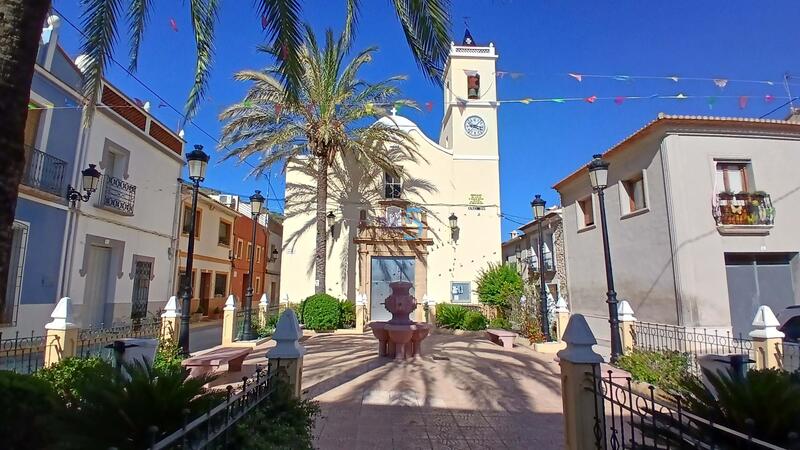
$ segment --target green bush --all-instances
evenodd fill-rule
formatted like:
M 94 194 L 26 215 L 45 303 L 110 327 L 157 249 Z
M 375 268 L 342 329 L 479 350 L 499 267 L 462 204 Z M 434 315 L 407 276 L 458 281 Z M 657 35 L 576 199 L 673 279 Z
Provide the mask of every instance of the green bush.
M 68 404 L 73 404 L 80 399 L 87 384 L 95 382 L 99 379 L 111 379 L 114 375 L 113 367 L 106 361 L 98 357 L 89 357 L 85 358 L 71 357 L 60 361 L 52 366 L 41 369 L 34 376 L 49 384 L 53 391 Z
M 659 351 L 635 350 L 620 357 L 617 364 L 622 369 L 630 372 L 633 379 L 657 386 L 666 391 L 674 391 L 679 388 L 679 383 L 688 372 L 689 364 L 689 355 L 675 351 Z
M 486 329 L 487 325 L 487 319 L 481 312 L 471 310 L 466 313 L 462 325 L 463 330 L 473 331 L 477 331 Z
M 329 331 L 337 328 L 340 320 L 340 301 L 337 299 L 327 294 L 316 294 L 305 299 L 301 306 L 305 327 L 317 331 Z
M 184 358 L 181 347 L 179 346 L 177 342 L 171 339 L 165 339 L 160 341 L 158 347 L 153 363 L 153 369 L 159 373 L 180 373 L 183 369 L 181 364 Z
M 4 371 L 0 371 L 0 434 L 3 448 L 24 450 L 50 448 L 55 444 L 58 433 L 55 420 L 61 408 L 59 399 L 49 383 L 40 377 L 36 377 Z
M 512 326 L 509 320 L 503 317 L 496 317 L 490 321 L 488 326 L 489 328 L 507 330 L 511 330 Z
M 523 293 L 523 281 L 515 265 L 511 264 L 495 265 L 497 264 L 489 264 L 488 268 L 481 271 L 477 281 L 477 291 L 480 302 L 497 308 L 499 313 L 510 306 L 510 299 L 515 298 L 519 298 Z
M 436 304 L 436 318 L 437 326 L 450 329 L 461 329 L 465 317 L 469 309 L 463 306 L 446 303 Z
M 340 312 L 339 323 L 338 328 L 355 328 L 356 318 L 356 311 L 355 304 L 350 301 L 346 300 L 340 302 Z
M 256 330 L 259 338 L 268 337 L 274 334 L 279 317 L 279 314 L 274 314 L 269 316 L 266 323 L 263 325 L 259 325 Z
M 259 450 L 288 449 L 313 449 L 313 430 L 315 418 L 319 413 L 320 409 L 317 402 L 309 400 L 301 400 L 293 397 L 286 383 L 279 383 L 268 400 L 263 401 L 240 422 L 236 426 L 233 436 L 232 448 Z

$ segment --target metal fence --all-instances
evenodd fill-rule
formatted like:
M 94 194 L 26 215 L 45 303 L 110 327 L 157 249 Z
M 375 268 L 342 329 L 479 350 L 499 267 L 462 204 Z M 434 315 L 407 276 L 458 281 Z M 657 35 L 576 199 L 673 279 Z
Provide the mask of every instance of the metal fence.
M 157 315 L 122 323 L 115 324 L 110 327 L 101 326 L 84 329 L 79 333 L 77 356 L 82 357 L 96 356 L 105 357 L 110 357 L 111 351 L 105 347 L 116 340 L 124 338 L 158 338 L 161 332 L 162 322 L 160 315 Z
M 786 371 L 793 372 L 800 370 L 800 343 L 783 341 L 783 342 L 777 344 L 776 350 L 779 356 L 778 360 L 781 365 L 781 368 Z
M 31 374 L 43 367 L 45 359 L 45 355 L 47 351 L 55 351 L 59 342 L 47 342 L 47 336 L 41 335 L 37 335 L 32 331 L 28 334 L 20 334 L 18 331 L 11 336 L 0 332 L 0 370 L 9 371 L 26 374 Z
M 29 146 L 26 146 L 26 162 L 22 178 L 21 183 L 48 193 L 61 196 L 64 192 L 64 180 L 68 163 L 65 161 L 51 155 Z
M 245 417 L 251 410 L 266 400 L 275 389 L 277 368 L 273 373 L 265 373 L 259 368 L 251 379 L 244 377 L 242 390 L 235 394 L 232 387 L 228 386 L 228 396 L 224 402 L 209 410 L 201 416 L 191 421 L 187 417 L 182 428 L 158 440 L 159 436 L 159 429 L 153 428 L 153 438 L 150 450 L 177 449 L 185 450 L 192 449 L 219 449 L 238 448 L 234 438 L 230 433 L 238 421 Z
M 604 375 L 597 373 L 586 373 L 591 381 L 591 390 L 595 397 L 593 430 L 596 449 L 615 449 L 754 449 L 785 450 L 781 447 L 752 437 L 751 430 L 735 430 L 690 413 L 684 409 L 679 399 L 672 405 L 656 400 L 655 387 L 647 385 L 643 388 L 633 384 L 630 377 L 614 377 L 611 371 Z
M 688 354 L 690 358 L 690 369 L 697 374 L 701 372 L 698 358 L 704 355 L 715 354 L 743 354 L 755 361 L 755 353 L 752 341 L 741 334 L 734 336 L 729 332 L 722 332 L 718 330 L 694 329 L 674 325 L 645 322 L 635 322 L 632 328 L 632 336 L 634 344 L 634 348 L 653 351 L 675 351 Z

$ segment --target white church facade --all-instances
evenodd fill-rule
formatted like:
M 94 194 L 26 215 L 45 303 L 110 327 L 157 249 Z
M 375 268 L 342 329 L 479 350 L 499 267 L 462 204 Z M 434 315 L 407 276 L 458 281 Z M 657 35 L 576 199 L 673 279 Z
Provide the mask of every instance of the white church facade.
M 377 170 L 365 174 L 362 169 L 332 173 L 328 193 L 328 215 L 329 221 L 326 290 L 331 296 L 365 303 L 366 320 L 384 320 L 389 316 L 382 304 L 390 292 L 389 283 L 398 279 L 414 282 L 413 294 L 419 301 L 477 303 L 475 280 L 489 262 L 501 262 L 501 243 L 497 101 L 495 78 L 497 54 L 493 45 L 483 46 L 468 45 L 452 45 L 444 76 L 444 115 L 438 142 L 431 140 L 410 120 L 395 113 L 379 120 L 400 127 L 414 140 L 419 157 L 412 161 L 402 161 L 400 179 Z M 286 213 L 282 259 L 282 298 L 295 303 L 314 293 L 316 282 L 314 263 L 315 237 L 313 194 L 316 182 L 297 164 L 290 164 L 286 173 Z M 423 310 L 420 306 L 416 313 L 417 320 L 422 320 Z

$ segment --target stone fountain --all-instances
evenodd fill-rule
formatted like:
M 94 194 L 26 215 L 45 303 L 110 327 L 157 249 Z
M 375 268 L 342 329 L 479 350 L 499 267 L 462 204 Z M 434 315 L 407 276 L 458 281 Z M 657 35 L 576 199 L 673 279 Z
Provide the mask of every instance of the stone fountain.
M 380 356 L 394 357 L 397 361 L 414 357 L 419 355 L 421 342 L 429 335 L 431 324 L 414 322 L 408 317 L 417 307 L 416 299 L 409 293 L 414 284 L 407 281 L 398 281 L 388 284 L 392 290 L 391 295 L 384 301 L 385 308 L 393 315 L 389 321 L 371 321 L 369 325 L 379 342 L 378 352 Z

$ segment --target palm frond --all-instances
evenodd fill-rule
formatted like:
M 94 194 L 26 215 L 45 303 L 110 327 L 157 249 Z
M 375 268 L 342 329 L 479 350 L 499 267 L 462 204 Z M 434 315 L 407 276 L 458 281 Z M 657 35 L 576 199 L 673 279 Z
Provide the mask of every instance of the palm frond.
M 84 31 L 81 47 L 83 53 L 86 57 L 84 71 L 84 94 L 88 102 L 84 115 L 84 123 L 88 126 L 91 122 L 94 110 L 98 100 L 100 88 L 103 78 L 103 73 L 112 54 L 117 38 L 117 20 L 121 12 L 121 0 L 83 0 L 84 9 L 81 19 Z
M 300 13 L 300 2 L 296 0 L 258 0 L 258 9 L 269 32 L 269 39 L 285 80 L 289 86 L 294 87 L 298 85 L 302 75 L 302 67 L 300 63 L 299 50 L 302 44 Z M 287 99 L 291 98 L 294 94 L 294 89 L 286 89 Z
M 131 40 L 129 54 L 129 70 L 134 73 L 137 70 L 140 48 L 146 26 L 149 19 L 149 13 L 152 0 L 132 0 L 129 6 L 128 13 L 129 31 Z
M 353 37 L 358 23 L 360 8 L 359 0 L 346 0 L 346 9 L 345 24 L 342 32 L 340 36 L 338 45 L 343 50 L 341 51 L 346 52 L 350 50 L 353 41 Z
M 182 129 L 186 120 L 192 118 L 196 113 L 199 107 L 199 103 L 207 91 L 213 57 L 213 42 L 219 4 L 217 0 L 190 0 L 190 8 L 197 53 L 196 57 L 195 78 L 184 109 L 185 113 L 181 125 Z
M 397 15 L 400 21 L 408 44 L 411 49 L 417 63 L 429 79 L 440 85 L 442 84 L 441 76 L 443 68 L 449 53 L 450 41 L 450 0 L 392 0 Z

